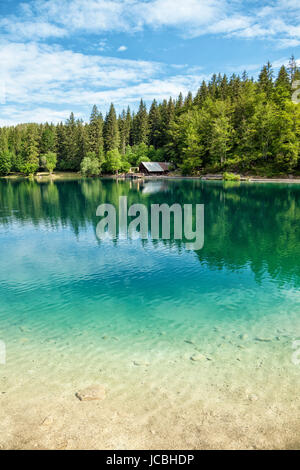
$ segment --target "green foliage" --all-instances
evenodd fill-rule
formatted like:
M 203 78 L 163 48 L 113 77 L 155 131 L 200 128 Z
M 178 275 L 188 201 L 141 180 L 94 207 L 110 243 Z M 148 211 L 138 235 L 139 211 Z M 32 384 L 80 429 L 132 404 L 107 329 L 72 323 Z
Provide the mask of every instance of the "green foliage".
M 86 157 L 82 160 L 80 168 L 81 173 L 85 176 L 96 176 L 100 175 L 101 169 L 101 165 L 99 160 L 97 157 L 95 152 L 88 152 Z
M 106 117 L 104 125 L 104 130 L 105 148 L 106 152 L 117 149 L 119 148 L 120 138 L 119 132 L 118 123 L 114 106 L 115 105 L 111 104 L 109 112 Z
M 38 170 L 39 166 L 39 158 L 38 139 L 38 135 L 36 125 L 32 125 L 27 128 L 24 140 L 22 146 L 20 155 L 20 159 L 18 161 L 18 170 L 27 175 L 32 175 Z
M 0 174 L 1 176 L 8 175 L 10 172 L 12 168 L 12 162 L 13 156 L 11 152 L 7 150 L 5 151 L 1 151 L 0 149 Z
M 121 156 L 117 148 L 112 150 L 108 151 L 106 155 L 105 169 L 107 173 L 118 173 L 119 169 L 120 171 L 122 167 L 122 161 Z
M 46 124 L 44 129 L 42 132 L 41 137 L 40 150 L 42 154 L 47 154 L 45 153 L 51 152 L 55 153 L 56 149 L 56 131 L 54 126 L 52 125 Z
M 43 167 L 47 168 L 47 169 L 51 175 L 52 174 L 57 164 L 57 154 L 53 152 L 49 152 L 41 156 L 41 162 Z
M 146 105 L 141 99 L 138 112 L 135 116 L 133 122 L 134 126 L 133 131 L 133 143 L 136 145 L 143 144 L 147 144 L 148 142 L 149 127 L 149 123 Z
M 91 113 L 89 126 L 88 131 L 88 141 L 89 139 L 88 146 L 90 152 L 95 152 L 95 154 L 100 154 L 103 150 L 103 118 L 96 105 L 94 105 Z
M 134 165 L 132 166 L 139 166 L 142 161 L 150 161 L 150 159 L 148 155 L 149 151 L 149 150 L 148 146 L 144 143 L 140 143 L 139 145 L 135 145 L 132 149 L 134 156 L 133 160 L 130 162 Z
M 226 172 L 223 175 L 223 180 L 226 181 L 240 181 L 240 175 L 235 174 Z
M 126 158 L 124 157 L 126 156 L 122 156 L 121 159 L 121 165 L 120 170 L 125 173 L 128 173 L 130 170 L 131 166 L 130 162 L 128 162 Z

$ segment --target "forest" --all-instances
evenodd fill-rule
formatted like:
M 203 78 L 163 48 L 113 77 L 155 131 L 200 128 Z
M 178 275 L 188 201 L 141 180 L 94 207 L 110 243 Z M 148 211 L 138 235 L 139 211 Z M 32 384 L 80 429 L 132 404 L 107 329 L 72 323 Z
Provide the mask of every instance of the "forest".
M 300 77 L 300 71 L 293 56 L 287 66 L 282 66 L 276 76 L 270 62 L 263 66 L 256 81 L 245 72 L 240 76 L 213 75 L 208 82 L 203 81 L 195 96 L 190 92 L 184 97 L 181 93 L 177 99 L 170 98 L 161 102 L 154 100 L 148 110 L 145 102 L 141 99 L 138 110 L 134 113 L 129 107 L 117 115 L 114 103 L 104 117 L 94 104 L 88 124 L 78 119 L 72 113 L 66 122 L 57 124 L 49 123 L 40 124 L 28 123 L 0 128 L 0 176 L 16 173 L 32 175 L 39 171 L 67 171 L 80 172 L 85 176 L 97 176 L 103 174 L 126 173 L 133 167 L 137 167 L 141 161 L 171 161 L 179 173 L 186 175 L 199 175 L 210 172 L 225 172 L 229 171 L 270 176 L 281 174 L 298 174 L 300 170 L 300 106 L 292 100 L 293 86 Z

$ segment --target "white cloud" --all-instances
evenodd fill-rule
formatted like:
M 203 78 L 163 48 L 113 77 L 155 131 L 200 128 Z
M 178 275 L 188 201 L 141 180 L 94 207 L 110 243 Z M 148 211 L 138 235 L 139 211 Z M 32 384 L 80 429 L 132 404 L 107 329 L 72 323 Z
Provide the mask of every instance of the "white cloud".
M 0 49 L 0 59 L 2 83 L 5 83 L 6 102 L 1 105 L 1 118 L 0 125 L 22 122 L 28 122 L 59 121 L 68 117 L 70 109 L 82 111 L 87 119 L 91 106 L 96 102 L 105 113 L 111 101 L 115 102 L 119 109 L 129 103 L 136 104 L 142 96 L 144 100 L 161 99 L 178 96 L 180 92 L 184 93 L 191 89 L 196 90 L 204 77 L 198 69 L 188 71 L 186 76 L 181 70 L 179 75 L 165 76 L 174 72 L 173 67 L 168 68 L 163 64 L 152 62 L 128 60 L 102 56 L 86 55 L 63 49 L 56 46 L 48 46 L 35 43 L 4 43 Z
M 105 111 L 112 100 L 121 108 L 129 103 L 136 104 L 140 97 L 148 101 L 178 96 L 179 92 L 196 91 L 202 80 L 207 78 L 200 68 L 190 68 L 186 65 L 166 65 L 150 61 L 128 60 L 100 55 L 85 54 L 43 43 L 46 38 L 51 37 L 55 39 L 73 37 L 78 33 L 93 33 L 91 40 L 97 53 L 117 46 L 110 45 L 103 37 L 107 32 L 125 32 L 131 34 L 146 28 L 151 29 L 171 28 L 184 37 L 194 37 L 206 34 L 238 38 L 271 40 L 277 48 L 295 47 L 300 45 L 300 0 L 273 0 L 267 8 L 257 1 L 217 0 L 133 0 L 32 0 L 22 4 L 20 12 L 0 19 L 0 80 L 0 102 L 4 95 L 5 89 L 6 104 L 1 105 L 1 117 L 0 124 L 33 121 L 41 122 L 46 120 L 56 122 L 66 118 L 71 110 L 77 111 L 78 116 L 86 117 L 90 106 L 96 103 Z M 117 51 L 122 52 L 128 48 L 122 44 Z M 241 67 L 250 70 L 249 66 Z
M 65 35 L 71 35 L 78 31 L 84 31 L 96 34 L 101 34 L 111 31 L 133 33 L 147 27 L 155 29 L 166 27 L 177 29 L 184 37 L 193 37 L 206 34 L 229 35 L 247 39 L 255 38 L 277 40 L 283 46 L 287 40 L 295 40 L 300 39 L 300 4 L 298 0 L 274 0 L 267 6 L 262 6 L 260 2 L 247 0 L 178 0 L 34 0 L 22 5 L 22 15 L 16 16 L 9 16 L 0 21 L 3 32 L 13 37 L 35 40 L 50 37 L 61 37 Z M 285 44 L 294 44 L 289 41 Z
M 285 49 L 292 48 L 300 46 L 300 39 L 280 39 L 277 44 L 277 47 L 280 49 Z
M 136 2 L 135 6 L 135 10 L 144 23 L 155 27 L 164 26 L 180 26 L 198 27 L 214 21 L 223 16 L 223 8 L 227 3 L 223 0 L 185 0 L 184 2 L 179 0 L 155 0 L 150 2 Z
M 64 50 L 56 46 L 48 46 L 35 43 L 24 44 L 20 43 L 5 43 L 0 49 L 1 79 L 5 81 L 7 101 L 16 101 L 20 103 L 49 102 L 67 102 L 69 91 L 76 90 L 100 89 L 119 87 L 131 82 L 138 83 L 163 72 L 164 66 L 158 63 L 152 62 L 128 60 L 96 55 L 86 55 L 68 50 Z
M 44 107 L 38 107 L 31 109 L 23 109 L 18 106 L 5 106 L 1 108 L 0 126 L 7 126 L 14 125 L 20 123 L 42 123 L 49 122 L 57 123 L 65 120 L 69 116 L 71 111 L 70 109 L 66 109 L 58 111 L 50 108 Z M 79 118 L 82 116 L 78 113 L 76 117 Z
M 4 31 L 7 37 L 11 37 L 15 40 L 20 40 L 33 39 L 37 40 L 41 39 L 45 39 L 49 37 L 54 37 L 58 38 L 63 37 L 67 35 L 67 31 L 60 27 L 50 23 L 46 21 L 22 21 L 14 16 L 8 19 L 6 18 L 0 19 L 0 27 L 2 30 L 2 36 Z

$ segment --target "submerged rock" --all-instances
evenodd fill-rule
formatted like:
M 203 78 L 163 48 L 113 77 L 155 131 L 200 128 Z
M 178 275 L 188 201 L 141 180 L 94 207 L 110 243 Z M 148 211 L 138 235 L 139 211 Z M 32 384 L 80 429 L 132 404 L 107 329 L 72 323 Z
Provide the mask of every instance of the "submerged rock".
M 149 366 L 150 364 L 149 362 L 141 361 L 135 361 L 137 360 L 133 361 L 133 364 L 136 366 Z
M 257 401 L 259 399 L 257 395 L 255 394 L 249 394 L 248 396 L 248 400 L 254 402 L 252 401 Z
M 94 385 L 96 386 L 91 386 L 77 392 L 75 395 L 80 401 L 86 401 L 101 400 L 105 399 L 106 395 L 106 390 L 104 386 L 102 385 Z
M 238 337 L 242 340 L 246 340 L 248 337 L 248 335 L 246 334 L 242 334 Z
M 195 343 L 193 340 L 189 339 L 185 339 L 184 341 L 185 343 L 194 345 Z
M 52 416 L 48 416 L 42 421 L 41 425 L 46 427 L 52 425 L 54 421 L 53 417 Z
M 202 354 L 195 354 L 191 356 L 190 359 L 191 360 L 195 362 L 202 361 L 206 359 L 206 357 Z

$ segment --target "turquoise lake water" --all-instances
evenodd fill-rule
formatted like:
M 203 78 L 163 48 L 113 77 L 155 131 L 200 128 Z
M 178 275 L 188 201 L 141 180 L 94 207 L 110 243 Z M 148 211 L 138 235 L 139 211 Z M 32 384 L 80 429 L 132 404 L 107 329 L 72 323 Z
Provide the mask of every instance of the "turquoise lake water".
M 89 179 L 48 182 L 0 180 L 0 339 L 6 343 L 7 364 L 0 366 L 0 374 L 5 370 L 5 390 L 17 390 L 19 386 L 38 386 L 46 376 L 58 387 L 63 383 L 73 384 L 79 369 L 84 386 L 94 381 L 102 367 L 106 383 L 119 390 L 116 377 L 121 374 L 124 381 L 131 381 L 136 367 L 154 367 L 153 380 L 160 384 L 185 376 L 187 398 L 195 381 L 199 381 L 196 361 L 191 360 L 192 355 L 204 354 L 207 381 L 230 385 L 232 394 L 242 385 L 249 391 L 272 397 L 275 392 L 278 401 L 294 399 L 299 383 L 299 367 L 292 362 L 293 342 L 300 338 L 300 185 L 209 182 L 194 180 L 155 180 L 140 182 Z M 96 210 L 100 203 L 118 204 L 118 196 L 128 196 L 128 204 L 205 204 L 205 240 L 203 249 L 197 252 L 186 250 L 184 243 L 174 240 L 164 241 L 116 240 L 103 243 L 96 238 L 97 215 Z M 278 392 L 278 377 L 284 376 L 285 388 Z

